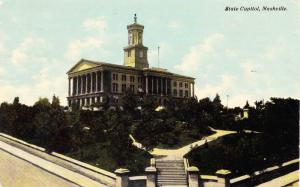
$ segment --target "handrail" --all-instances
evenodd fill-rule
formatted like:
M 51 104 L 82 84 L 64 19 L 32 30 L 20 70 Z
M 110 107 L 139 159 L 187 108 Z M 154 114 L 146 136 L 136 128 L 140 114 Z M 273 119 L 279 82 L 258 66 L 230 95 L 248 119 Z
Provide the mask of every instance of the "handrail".
M 49 155 L 63 160 L 71 163 L 89 170 L 105 176 L 114 179 L 116 179 L 116 175 L 115 174 L 110 172 L 96 167 L 82 162 L 71 158 L 61 154 L 55 152 L 51 152 Z M 46 149 L 32 144 L 28 143 L 24 141 L 11 136 L 3 133 L 0 133 L 0 136 L 7 139 L 20 144 L 28 147 L 41 152 L 45 153 Z
M 189 168 L 189 162 L 187 158 L 185 158 L 183 159 L 184 163 L 185 171 L 186 175 L 188 175 L 187 169 Z

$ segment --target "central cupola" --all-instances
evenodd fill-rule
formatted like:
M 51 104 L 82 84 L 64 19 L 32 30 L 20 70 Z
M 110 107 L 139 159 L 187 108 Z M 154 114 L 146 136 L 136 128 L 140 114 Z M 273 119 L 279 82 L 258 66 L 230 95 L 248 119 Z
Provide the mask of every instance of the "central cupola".
M 137 17 L 135 13 L 134 18 L 134 23 L 127 26 L 128 34 L 128 46 L 124 48 L 124 65 L 127 66 L 138 68 L 138 69 L 149 68 L 149 66 L 147 58 L 147 52 L 148 48 L 144 46 L 143 45 L 143 32 L 144 26 L 137 23 Z

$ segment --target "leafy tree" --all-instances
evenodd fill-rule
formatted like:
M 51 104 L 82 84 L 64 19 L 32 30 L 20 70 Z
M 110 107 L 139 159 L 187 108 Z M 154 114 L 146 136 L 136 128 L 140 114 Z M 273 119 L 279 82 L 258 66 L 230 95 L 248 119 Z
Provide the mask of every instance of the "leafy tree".
M 41 96 L 37 102 L 36 101 L 34 105 L 38 105 L 49 106 L 51 105 L 48 99 L 49 98 L 41 98 Z
M 60 107 L 60 101 L 58 97 L 54 95 L 53 94 L 51 106 L 55 108 L 56 108 Z

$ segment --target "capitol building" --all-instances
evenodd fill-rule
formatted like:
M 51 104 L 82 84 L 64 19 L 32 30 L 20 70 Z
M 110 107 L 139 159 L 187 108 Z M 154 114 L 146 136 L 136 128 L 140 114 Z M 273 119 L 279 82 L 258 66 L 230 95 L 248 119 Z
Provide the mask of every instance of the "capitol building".
M 112 105 L 120 102 L 122 96 L 128 89 L 137 95 L 150 95 L 158 99 L 161 104 L 165 103 L 166 99 L 169 97 L 181 98 L 194 97 L 194 78 L 192 77 L 172 73 L 162 68 L 149 67 L 147 55 L 148 48 L 143 45 L 143 34 L 144 26 L 138 23 L 135 14 L 134 23 L 127 26 L 128 34 L 128 46 L 124 47 L 124 63 L 121 65 L 82 59 L 71 68 L 67 73 L 69 82 L 68 83 L 68 105 L 71 106 L 75 104 L 80 107 L 87 106 L 97 103 L 101 103 L 104 97 L 108 96 Z

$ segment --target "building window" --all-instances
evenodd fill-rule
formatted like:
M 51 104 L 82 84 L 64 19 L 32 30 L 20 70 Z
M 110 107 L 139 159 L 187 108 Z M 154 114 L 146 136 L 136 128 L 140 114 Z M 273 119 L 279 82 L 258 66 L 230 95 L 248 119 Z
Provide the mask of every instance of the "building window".
M 113 80 L 118 80 L 118 74 L 115 74 L 114 72 L 113 76 Z
M 129 58 L 131 55 L 131 50 L 129 49 L 127 53 Z
M 134 85 L 130 85 L 130 89 L 133 93 L 134 91 L 135 86 Z
M 185 88 L 188 88 L 188 83 L 185 83 Z
M 126 75 L 122 75 L 122 81 L 126 81 Z
M 126 90 L 126 84 L 122 84 L 122 92 L 124 93 Z
M 130 82 L 134 82 L 135 81 L 135 77 L 134 76 L 130 76 Z
M 183 86 L 181 81 L 179 84 L 179 87 L 182 87 Z
M 173 91 L 173 95 L 176 96 L 177 96 L 177 90 L 175 88 Z
M 113 83 L 113 92 L 118 92 L 118 84 L 117 83 Z
M 175 87 L 177 87 L 177 82 L 175 80 L 173 83 L 174 88 Z
M 185 91 L 185 97 L 188 97 L 188 91 Z
M 179 97 L 183 97 L 183 90 L 179 90 Z

